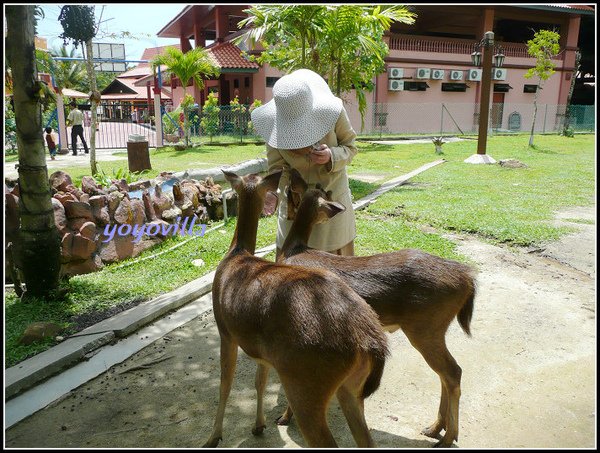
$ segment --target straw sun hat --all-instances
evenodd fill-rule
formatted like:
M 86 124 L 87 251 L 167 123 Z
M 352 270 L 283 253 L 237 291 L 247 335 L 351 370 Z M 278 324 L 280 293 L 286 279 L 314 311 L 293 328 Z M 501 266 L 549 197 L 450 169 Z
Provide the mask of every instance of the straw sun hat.
M 306 69 L 300 69 L 280 78 L 273 87 L 273 99 L 264 105 L 253 110 L 251 116 L 253 126 L 270 146 L 280 149 L 297 149 L 309 146 L 322 139 L 335 126 L 343 107 L 342 100 L 334 96 L 323 78 L 313 71 Z

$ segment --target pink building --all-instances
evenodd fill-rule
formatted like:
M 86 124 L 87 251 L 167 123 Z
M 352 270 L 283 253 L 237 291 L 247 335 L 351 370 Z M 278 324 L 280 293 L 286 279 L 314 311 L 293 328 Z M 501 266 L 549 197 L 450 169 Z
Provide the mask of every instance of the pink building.
M 582 39 L 582 29 L 595 28 L 595 7 L 585 5 L 417 5 L 409 6 L 418 15 L 413 25 L 395 24 L 384 38 L 390 50 L 386 60 L 387 71 L 376 77 L 374 91 L 368 95 L 368 106 L 363 132 L 393 132 L 476 131 L 481 93 L 481 68 L 475 68 L 471 61 L 471 53 L 487 31 L 493 31 L 505 57 L 503 66 L 493 72 L 490 123 L 494 129 L 511 130 L 527 130 L 532 115 L 537 79 L 524 79 L 525 72 L 535 65 L 535 60 L 528 56 L 526 43 L 532 36 L 532 30 L 549 29 L 559 31 L 561 52 L 554 60 L 555 72 L 538 94 L 539 116 L 544 118 L 535 124 L 541 130 L 555 130 L 563 118 L 574 70 L 576 50 L 583 52 L 582 73 L 595 71 L 595 42 Z M 159 37 L 179 38 L 183 50 L 192 48 L 191 41 L 223 57 L 219 61 L 222 74 L 218 80 L 208 82 L 203 94 L 195 90 L 196 99 L 201 104 L 209 90 L 218 91 L 221 104 L 227 104 L 237 93 L 241 102 L 248 103 L 257 98 L 265 102 L 272 98 L 272 86 L 282 73 L 268 66 L 261 67 L 240 57 L 239 52 L 229 41 L 240 34 L 236 24 L 248 15 L 243 11 L 250 5 L 191 5 L 186 7 L 158 33 Z M 344 98 L 352 123 L 357 130 L 361 130 L 361 120 L 353 93 L 347 93 Z M 577 94 L 584 84 L 578 83 L 575 88 Z M 594 103 L 584 97 L 584 103 Z M 174 91 L 173 98 L 175 105 L 177 96 Z

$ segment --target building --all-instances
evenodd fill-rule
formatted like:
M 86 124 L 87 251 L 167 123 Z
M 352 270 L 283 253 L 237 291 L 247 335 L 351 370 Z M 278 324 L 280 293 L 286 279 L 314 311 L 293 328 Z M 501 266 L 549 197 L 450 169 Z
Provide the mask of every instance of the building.
M 544 120 L 535 125 L 546 130 L 556 130 L 562 122 L 571 86 L 577 49 L 582 51 L 582 77 L 578 78 L 573 97 L 583 104 L 592 104 L 583 81 L 594 83 L 595 41 L 589 38 L 595 27 L 595 7 L 586 5 L 417 5 L 409 6 L 417 15 L 414 25 L 394 24 L 384 38 L 390 50 L 386 60 L 387 71 L 376 77 L 374 91 L 368 95 L 368 106 L 364 131 L 422 132 L 443 131 L 475 131 L 478 122 L 481 93 L 481 70 L 474 67 L 471 61 L 471 53 L 487 31 L 493 31 L 505 57 L 503 66 L 494 71 L 491 123 L 493 128 L 503 130 L 526 130 L 532 114 L 534 95 L 542 108 Z M 195 89 L 196 100 L 202 102 L 209 89 L 218 90 L 221 104 L 226 104 L 239 92 L 241 102 L 260 98 L 264 103 L 272 98 L 272 87 L 282 73 L 266 65 L 260 68 L 243 59 L 230 41 L 241 33 L 236 24 L 248 15 L 243 11 L 250 5 L 189 5 L 158 32 L 158 37 L 179 38 L 181 50 L 191 49 L 193 45 L 222 50 L 230 64 L 222 68 L 222 75 L 205 88 L 204 94 Z M 525 72 L 535 65 L 535 60 L 528 55 L 526 42 L 540 29 L 555 29 L 561 36 L 561 52 L 554 60 L 556 73 L 545 84 L 543 90 L 536 93 L 537 80 L 524 78 Z M 362 127 L 355 98 L 350 92 L 344 99 L 353 125 L 358 131 Z

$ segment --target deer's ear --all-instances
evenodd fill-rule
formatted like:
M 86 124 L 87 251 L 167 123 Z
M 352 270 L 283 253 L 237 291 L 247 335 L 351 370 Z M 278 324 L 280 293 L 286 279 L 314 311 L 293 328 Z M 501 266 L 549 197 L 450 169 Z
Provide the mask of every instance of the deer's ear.
M 340 203 L 336 202 L 326 201 L 321 202 L 321 207 L 326 214 L 328 218 L 331 218 L 340 213 L 345 211 L 346 210 L 345 206 Z
M 284 170 L 282 168 L 271 173 L 264 177 L 260 183 L 261 187 L 265 188 L 267 191 L 276 192 L 278 188 L 280 179 Z
M 241 186 L 242 184 L 242 178 L 234 173 L 223 170 L 221 170 L 227 180 L 231 185 L 233 189 L 237 192 Z
M 305 193 L 308 188 L 308 186 L 300 174 L 296 169 L 291 169 L 290 172 L 290 184 L 293 191 L 302 195 Z

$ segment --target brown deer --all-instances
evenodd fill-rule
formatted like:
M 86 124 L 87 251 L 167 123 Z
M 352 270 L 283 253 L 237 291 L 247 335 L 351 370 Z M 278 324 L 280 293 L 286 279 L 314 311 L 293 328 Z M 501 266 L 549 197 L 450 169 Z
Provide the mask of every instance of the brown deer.
M 221 340 L 220 351 L 221 376 L 219 402 L 213 432 L 204 447 L 216 447 L 222 436 L 223 418 L 235 371 L 238 346 L 259 364 L 256 383 L 258 400 L 257 415 L 253 433 L 260 434 L 266 426 L 261 402 L 270 367 L 276 369 L 290 405 L 296 415 L 301 433 L 310 447 L 335 447 L 336 443 L 327 424 L 326 413 L 331 398 L 336 395 L 358 447 L 374 446 L 364 416 L 364 399 L 375 391 L 379 385 L 387 353 L 387 339 L 373 310 L 335 274 L 325 270 L 307 268 L 268 261 L 254 256 L 258 224 L 267 191 L 277 191 L 281 171 L 264 176 L 250 175 L 242 177 L 222 171 L 238 195 L 238 221 L 230 249 L 217 268 L 213 284 L 213 309 Z
M 441 399 L 436 422 L 422 431 L 425 435 L 439 439 L 441 430 L 445 430 L 444 436 L 435 446 L 448 447 L 458 438 L 458 428 L 461 369 L 446 347 L 445 336 L 448 326 L 455 317 L 465 333 L 470 336 L 470 323 L 474 306 L 475 284 L 471 268 L 458 262 L 438 257 L 418 250 L 408 249 L 368 256 L 358 257 L 340 256 L 312 249 L 307 245 L 313 226 L 324 221 L 345 209 L 342 205 L 329 201 L 330 195 L 319 189 L 308 190 L 307 185 L 298 172 L 292 169 L 290 185 L 288 189 L 288 218 L 294 221 L 277 261 L 302 266 L 328 269 L 336 273 L 354 289 L 376 312 L 385 330 L 392 332 L 400 328 L 434 371 L 439 375 L 441 382 Z M 278 420 L 279 424 L 288 424 L 292 414 L 289 408 Z

